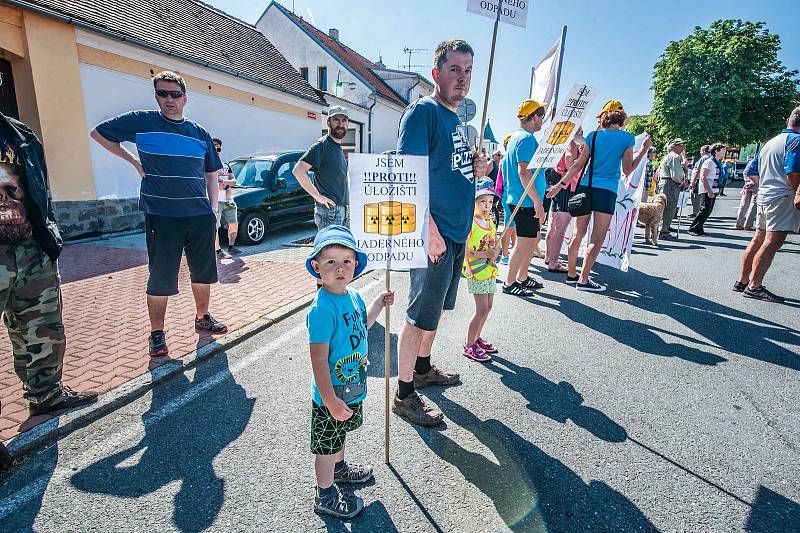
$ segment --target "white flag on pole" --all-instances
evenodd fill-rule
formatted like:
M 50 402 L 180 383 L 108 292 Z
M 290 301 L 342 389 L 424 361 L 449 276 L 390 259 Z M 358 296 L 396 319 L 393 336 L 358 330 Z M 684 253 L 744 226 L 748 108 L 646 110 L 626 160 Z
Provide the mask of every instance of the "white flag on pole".
M 557 73 L 559 62 L 559 58 L 561 51 L 561 37 L 558 39 L 533 70 L 531 90 L 530 98 L 539 102 L 543 102 L 552 105 L 552 100 L 554 95 L 557 78 Z

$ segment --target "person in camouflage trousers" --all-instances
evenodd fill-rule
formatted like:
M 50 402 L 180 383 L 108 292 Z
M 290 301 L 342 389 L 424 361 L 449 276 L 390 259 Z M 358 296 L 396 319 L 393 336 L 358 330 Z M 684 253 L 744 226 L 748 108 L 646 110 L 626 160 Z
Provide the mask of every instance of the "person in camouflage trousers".
M 61 309 L 60 281 L 56 262 L 62 247 L 62 240 L 54 219 L 42 145 L 30 129 L 22 123 L 0 113 L 0 310 L 12 344 L 15 371 L 21 382 L 31 415 L 47 414 L 97 401 L 96 393 L 76 393 L 61 383 L 63 358 L 66 344 Z M 7 452 L 0 443 L 0 463 L 9 458 Z

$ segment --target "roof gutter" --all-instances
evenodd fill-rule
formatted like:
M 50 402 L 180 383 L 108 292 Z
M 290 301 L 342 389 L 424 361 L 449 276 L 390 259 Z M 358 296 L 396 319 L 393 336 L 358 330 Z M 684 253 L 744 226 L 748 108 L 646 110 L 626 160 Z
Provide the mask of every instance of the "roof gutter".
M 299 98 L 325 106 L 329 104 L 323 99 L 318 100 L 306 95 L 289 90 L 276 84 L 264 81 L 239 71 L 216 65 L 207 61 L 203 61 L 183 53 L 169 49 L 165 47 L 148 42 L 132 36 L 72 17 L 44 7 L 31 4 L 22 0 L 3 0 L 5 3 L 52 18 L 56 19 L 83 29 L 125 42 L 198 65 L 283 92 Z

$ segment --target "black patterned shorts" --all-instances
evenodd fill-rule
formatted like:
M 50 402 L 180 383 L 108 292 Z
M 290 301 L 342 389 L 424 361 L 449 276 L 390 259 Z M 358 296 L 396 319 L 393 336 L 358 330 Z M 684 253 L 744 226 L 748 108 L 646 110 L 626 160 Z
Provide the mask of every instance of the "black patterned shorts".
M 347 405 L 353 411 L 353 415 L 346 421 L 339 421 L 332 417 L 327 407 L 316 405 L 312 400 L 311 433 L 311 444 L 310 449 L 313 454 L 326 455 L 332 455 L 338 453 L 344 446 L 346 433 L 359 428 L 363 422 L 362 402 Z

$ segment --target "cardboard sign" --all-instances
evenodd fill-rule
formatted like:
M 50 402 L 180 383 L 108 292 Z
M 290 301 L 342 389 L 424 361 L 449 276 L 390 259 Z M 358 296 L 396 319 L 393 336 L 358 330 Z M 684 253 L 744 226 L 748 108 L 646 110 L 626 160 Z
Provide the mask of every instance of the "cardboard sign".
M 473 13 L 478 14 L 496 20 L 499 11 L 500 15 L 499 20 L 502 22 L 525 28 L 527 23 L 529 0 L 468 0 L 467 11 Z
M 369 154 L 353 153 L 348 156 L 348 168 L 350 211 L 350 228 L 359 247 L 367 254 L 369 261 L 368 269 L 396 269 L 427 268 L 427 248 L 429 207 L 428 158 L 419 156 L 402 156 L 387 154 Z
M 543 133 L 537 150 L 528 166 L 529 169 L 544 168 L 552 168 L 556 166 L 566 151 L 584 119 L 586 114 L 597 96 L 597 90 L 586 85 L 574 85 L 553 119 Z

